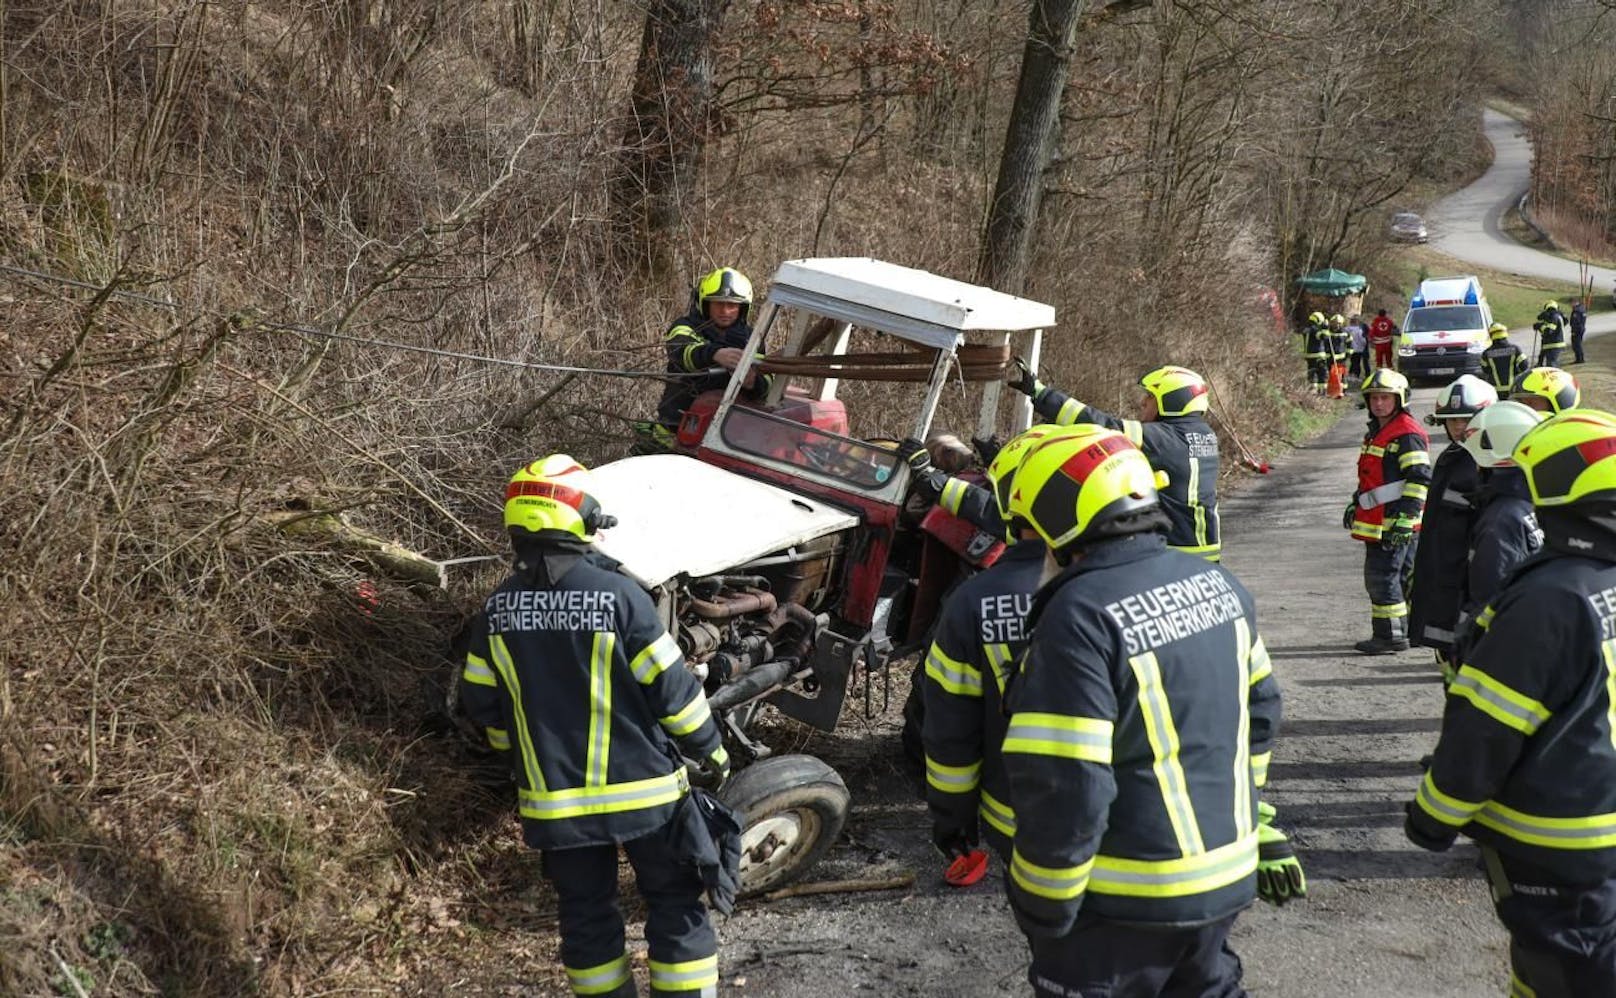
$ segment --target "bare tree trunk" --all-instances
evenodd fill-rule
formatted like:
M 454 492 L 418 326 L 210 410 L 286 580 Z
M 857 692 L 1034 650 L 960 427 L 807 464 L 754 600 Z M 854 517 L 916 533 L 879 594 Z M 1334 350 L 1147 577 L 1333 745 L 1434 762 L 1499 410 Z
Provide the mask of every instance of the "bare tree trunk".
M 694 187 L 708 132 L 712 86 L 712 43 L 728 0 L 651 0 L 647 12 L 619 169 L 612 186 L 612 212 L 619 257 L 640 272 L 655 277 L 666 273 L 673 264 L 671 237 L 682 223 L 685 198 Z
M 1042 192 L 1044 172 L 1052 158 L 1061 101 L 1068 73 L 1070 54 L 1078 25 L 1087 5 L 1086 0 L 1033 0 L 1016 97 L 1012 107 L 993 198 L 990 204 L 978 266 L 979 283 L 1018 294 L 1025 286 Z

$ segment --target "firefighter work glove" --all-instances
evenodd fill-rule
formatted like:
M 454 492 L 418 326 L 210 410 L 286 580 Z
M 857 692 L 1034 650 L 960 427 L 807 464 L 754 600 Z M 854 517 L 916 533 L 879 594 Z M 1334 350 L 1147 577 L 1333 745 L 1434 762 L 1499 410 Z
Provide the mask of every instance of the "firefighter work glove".
M 1035 398 L 1045 387 L 1036 377 L 1035 373 L 1028 367 L 1025 361 L 1018 357 L 1013 360 L 1007 385 L 1031 398 Z
M 1423 849 L 1434 852 L 1442 852 L 1448 850 L 1453 844 L 1457 835 L 1457 829 L 1445 825 L 1426 814 L 1413 800 L 1405 804 L 1405 836 L 1415 845 Z
M 1002 446 L 1001 442 L 997 439 L 992 437 L 987 438 L 973 437 L 971 443 L 979 461 L 983 467 L 990 465 L 998 454 Z
M 976 847 L 978 840 L 978 831 L 973 821 L 970 827 L 964 827 L 944 822 L 934 822 L 932 832 L 932 842 L 944 858 L 951 860 L 969 853 Z
M 1388 526 L 1381 538 L 1380 544 L 1383 550 L 1392 551 L 1406 547 L 1412 543 L 1414 535 L 1412 528 L 1400 523 Z
M 909 467 L 913 475 L 920 476 L 931 470 L 933 466 L 929 452 L 922 442 L 912 437 L 901 441 L 897 450 L 897 454 Z
M 1342 517 L 1342 525 L 1343 529 L 1351 530 L 1356 516 L 1357 504 L 1355 499 L 1348 503 L 1344 510 Z
M 1306 897 L 1306 879 L 1301 865 L 1285 834 L 1270 824 L 1259 823 L 1258 830 L 1259 854 L 1257 868 L 1257 892 L 1259 899 L 1275 905 L 1284 905 L 1288 900 Z

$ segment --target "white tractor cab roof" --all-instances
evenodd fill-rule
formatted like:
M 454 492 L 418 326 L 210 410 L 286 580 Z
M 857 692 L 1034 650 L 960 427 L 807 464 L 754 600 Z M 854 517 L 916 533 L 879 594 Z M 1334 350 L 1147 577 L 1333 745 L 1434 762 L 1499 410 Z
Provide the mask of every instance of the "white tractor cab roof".
M 786 261 L 777 269 L 763 305 L 755 314 L 753 337 L 701 442 L 705 449 L 788 471 L 844 490 L 850 486 L 877 501 L 900 503 L 907 485 L 906 469 L 887 446 L 837 434 L 771 412 L 784 400 L 833 401 L 840 379 L 926 383 L 919 407 L 891 404 L 883 410 L 895 421 L 881 429 L 890 436 L 925 439 L 940 398 L 951 382 L 976 379 L 983 383 L 974 435 L 985 438 L 994 435 L 1003 383 L 1000 372 L 1005 351 L 1018 353 L 1036 370 L 1043 330 L 1056 324 L 1052 306 L 918 270 L 868 258 L 821 258 Z M 799 359 L 806 367 L 780 369 L 763 407 L 737 404 L 737 397 L 768 336 L 775 343 L 765 365 Z M 849 354 L 855 328 L 901 340 L 897 352 Z M 1017 433 L 1031 424 L 1030 399 L 1015 407 L 1010 430 Z M 798 382 L 787 400 L 788 382 Z

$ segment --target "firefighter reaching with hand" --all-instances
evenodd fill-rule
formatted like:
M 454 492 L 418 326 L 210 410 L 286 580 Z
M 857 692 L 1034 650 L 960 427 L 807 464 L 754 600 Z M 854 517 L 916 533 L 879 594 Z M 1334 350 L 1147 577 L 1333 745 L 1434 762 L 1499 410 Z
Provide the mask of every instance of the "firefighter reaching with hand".
M 1550 300 L 1545 302 L 1533 325 L 1540 337 L 1540 352 L 1537 362 L 1539 367 L 1556 367 L 1559 356 L 1566 346 L 1568 333 L 1568 323 L 1566 317 L 1560 310 L 1557 301 Z
M 1539 998 L 1583 998 L 1616 994 L 1616 693 L 1611 677 L 1616 624 L 1616 417 L 1598 411 L 1573 410 L 1539 423 L 1521 438 L 1511 457 L 1523 475 L 1545 539 L 1543 551 L 1520 565 L 1477 618 L 1478 640 L 1470 646 L 1448 692 L 1439 741 L 1415 799 L 1407 806 L 1406 834 L 1419 847 L 1442 852 L 1462 833 L 1480 845 L 1498 917 L 1510 934 L 1511 995 Z
M 1092 424 L 1122 431 L 1144 453 L 1153 467 L 1168 477 L 1159 499 L 1169 522 L 1167 544 L 1175 549 L 1216 562 L 1222 556 L 1216 492 L 1219 469 L 1218 438 L 1205 418 L 1210 404 L 1206 381 L 1190 369 L 1173 366 L 1159 367 L 1140 378 L 1139 419 L 1126 419 L 1098 410 L 1038 381 L 1035 374 L 1019 363 L 1008 384 L 1032 398 L 1034 410 L 1043 418 L 1059 425 Z
M 1046 542 L 1049 580 L 1033 598 L 1030 647 L 1007 695 L 1010 717 L 1001 753 L 1016 813 L 1008 891 L 1010 906 L 1033 951 L 1029 977 L 1037 996 L 1162 994 L 1168 980 L 1177 995 L 1240 996 L 1241 964 L 1225 941 L 1236 915 L 1260 893 L 1275 900 L 1302 895 L 1306 886 L 1293 852 L 1257 805 L 1280 716 L 1280 694 L 1247 591 L 1223 567 L 1167 549 L 1162 533 L 1168 528 L 1148 461 L 1122 433 L 1095 427 L 1054 438 L 1029 452 L 1015 473 L 1009 508 Z
M 651 431 L 657 445 L 671 448 L 682 414 L 701 392 L 726 387 L 732 373 L 741 361 L 753 331 L 749 323 L 753 294 L 751 282 L 740 271 L 724 266 L 704 276 L 691 291 L 690 312 L 673 323 L 663 335 L 669 374 L 697 376 L 672 379 L 664 390 Z M 749 398 L 762 398 L 769 390 L 772 377 L 751 369 L 744 390 Z
M 1380 368 L 1361 385 L 1370 418 L 1357 463 L 1358 486 L 1343 515 L 1343 524 L 1365 547 L 1364 582 L 1371 602 L 1372 636 L 1354 645 L 1362 654 L 1387 654 L 1407 649 L 1407 595 L 1410 585 L 1417 537 L 1432 475 L 1426 433 L 1406 409 L 1408 385 L 1405 375 Z
M 936 634 L 925 659 L 923 684 L 924 710 L 923 732 L 928 804 L 933 823 L 933 843 L 948 857 L 967 855 L 983 836 L 1006 863 L 1016 824 L 1000 753 L 1007 721 L 1002 706 L 1006 684 L 1026 645 L 1025 619 L 1044 569 L 1044 545 L 1025 522 L 1008 515 L 1008 498 L 1021 458 L 1045 439 L 1069 431 L 1041 424 L 1010 440 L 997 454 L 987 471 L 1002 529 L 1011 545 L 995 564 L 966 581 L 949 596 L 939 613 Z
M 474 625 L 462 675 L 464 707 L 492 747 L 507 756 L 516 779 L 524 841 L 541 852 L 543 870 L 558 894 L 562 960 L 574 994 L 620 998 L 636 995 L 617 898 L 619 848 L 626 853 L 648 910 L 646 920 L 651 992 L 657 998 L 708 998 L 717 994 L 717 940 L 702 899 L 707 886 L 697 866 L 705 821 L 692 798 L 681 753 L 701 764 L 720 782 L 730 763 L 700 683 L 689 670 L 648 595 L 590 547 L 594 531 L 612 524 L 591 494 L 589 473 L 566 455 L 553 455 L 518 469 L 507 487 L 504 519 L 516 553 L 514 573 L 488 598 Z

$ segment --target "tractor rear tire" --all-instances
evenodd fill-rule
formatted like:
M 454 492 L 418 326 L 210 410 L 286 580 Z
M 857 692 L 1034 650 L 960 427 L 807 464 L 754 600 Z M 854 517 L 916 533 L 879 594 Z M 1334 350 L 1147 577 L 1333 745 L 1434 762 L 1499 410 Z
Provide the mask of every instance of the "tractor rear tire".
M 830 850 L 844 826 L 851 799 L 843 781 L 831 767 L 815 757 L 800 754 L 766 758 L 746 767 L 721 788 L 718 797 L 743 816 L 741 869 L 739 896 L 744 898 L 777 889 L 801 877 Z

